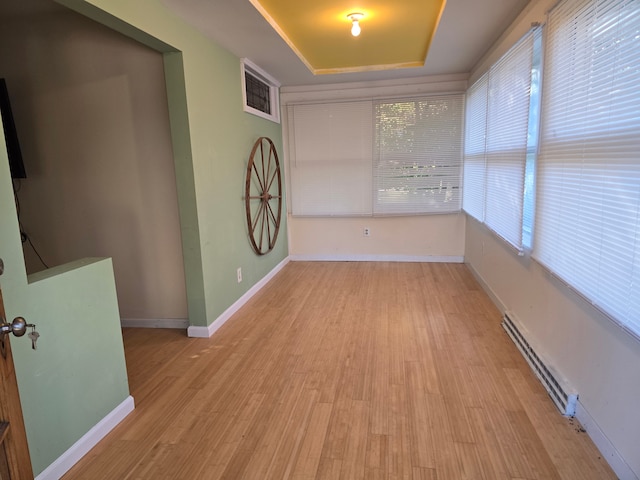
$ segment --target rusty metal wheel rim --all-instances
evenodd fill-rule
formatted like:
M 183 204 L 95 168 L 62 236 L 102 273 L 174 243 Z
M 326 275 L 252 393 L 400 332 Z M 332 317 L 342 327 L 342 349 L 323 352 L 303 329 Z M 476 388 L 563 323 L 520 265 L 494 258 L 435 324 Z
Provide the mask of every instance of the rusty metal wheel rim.
M 282 184 L 280 164 L 275 146 L 269 138 L 261 137 L 255 143 L 250 155 L 246 173 L 245 186 L 245 207 L 248 231 L 251 245 L 256 254 L 263 255 L 271 251 L 275 246 L 281 222 L 282 202 Z

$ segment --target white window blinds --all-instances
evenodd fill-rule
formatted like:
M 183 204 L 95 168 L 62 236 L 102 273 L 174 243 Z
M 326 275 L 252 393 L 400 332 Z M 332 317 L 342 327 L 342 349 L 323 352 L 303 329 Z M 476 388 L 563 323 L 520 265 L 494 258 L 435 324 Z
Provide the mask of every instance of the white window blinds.
M 296 105 L 288 107 L 289 143 L 291 186 L 292 214 L 303 216 L 351 216 L 371 214 L 371 163 L 373 138 L 372 101 L 322 104 Z
M 463 208 L 469 215 L 484 223 L 485 194 L 486 182 L 486 145 L 485 141 L 487 124 L 487 106 L 488 74 L 485 74 L 468 90 L 466 104 L 465 129 L 465 147 L 463 175 L 464 180 L 463 197 Z
M 558 5 L 549 13 L 543 96 L 534 254 L 535 258 L 562 278 L 601 309 L 636 334 L 640 336 L 640 156 L 640 47 L 640 2 L 627 0 L 568 0 Z
M 460 184 L 462 156 L 462 122 L 464 95 L 456 94 L 408 99 L 291 105 L 287 109 L 291 209 L 294 216 L 341 216 L 440 213 L 460 211 Z
M 375 150 L 373 180 L 374 189 L 373 200 L 373 210 L 375 214 L 449 213 L 460 211 L 460 174 L 462 159 L 462 119 L 464 99 L 462 95 L 448 95 L 423 98 L 375 102 Z
M 488 227 L 518 250 L 522 251 L 522 226 L 525 168 L 527 152 L 531 82 L 533 59 L 534 35 L 539 35 L 539 28 L 528 33 L 495 64 L 491 67 L 488 73 L 472 86 L 467 95 L 468 103 L 467 107 L 464 179 L 464 207 L 466 212 L 484 222 Z

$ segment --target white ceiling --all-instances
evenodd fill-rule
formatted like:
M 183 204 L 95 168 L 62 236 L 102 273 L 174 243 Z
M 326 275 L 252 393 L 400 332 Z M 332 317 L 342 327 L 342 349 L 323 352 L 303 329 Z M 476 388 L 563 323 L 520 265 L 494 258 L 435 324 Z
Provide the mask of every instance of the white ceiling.
M 314 76 L 248 0 L 160 0 L 173 12 L 239 57 L 247 57 L 278 80 L 284 86 L 305 85 L 374 80 L 381 80 L 468 72 L 529 2 L 529 0 L 448 0 L 441 21 L 434 38 L 424 67 L 393 70 Z

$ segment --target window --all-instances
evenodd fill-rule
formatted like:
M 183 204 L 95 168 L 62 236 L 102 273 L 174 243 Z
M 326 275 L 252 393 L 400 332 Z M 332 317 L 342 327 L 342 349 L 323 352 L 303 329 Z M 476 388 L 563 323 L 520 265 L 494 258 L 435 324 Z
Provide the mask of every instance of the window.
M 640 30 L 640 11 L 637 0 L 568 0 L 559 4 L 549 14 L 547 47 L 545 51 L 545 84 L 542 97 L 542 116 L 537 184 L 536 226 L 534 236 L 534 257 L 624 327 L 640 336 L 640 163 L 638 155 L 640 148 L 640 93 L 640 49 L 638 45 Z
M 279 87 L 279 83 L 256 65 L 246 59 L 241 59 L 241 66 L 243 102 L 244 111 L 278 123 L 280 122 Z
M 463 210 L 481 222 L 484 222 L 485 208 L 486 168 L 486 138 L 488 74 L 484 74 L 468 91 L 467 94 L 465 120 L 465 137 L 463 179 Z
M 485 224 L 499 236 L 521 252 L 523 248 L 523 215 L 526 211 L 531 219 L 533 197 L 529 181 L 529 190 L 525 189 L 525 176 L 533 177 L 533 168 L 537 119 L 530 117 L 534 103 L 532 77 L 539 81 L 539 63 L 536 72 L 535 57 L 540 58 L 541 38 L 541 28 L 534 28 L 513 47 L 482 77 L 469 89 L 467 96 L 465 138 L 463 208 L 467 213 Z
M 436 96 L 418 99 L 375 102 L 375 151 L 373 181 L 374 185 L 373 210 L 375 214 L 449 213 L 459 211 L 461 206 L 460 179 L 462 156 L 462 129 L 463 95 L 450 96 Z
M 307 216 L 346 216 L 371 215 L 371 191 L 372 125 L 372 101 L 322 104 L 298 105 L 288 106 L 289 149 L 291 188 L 292 215 Z
M 437 213 L 456 212 L 460 210 L 461 138 L 464 95 L 458 94 L 414 99 L 362 101 L 298 105 L 288 106 L 288 127 L 292 215 L 328 216 L 381 215 Z
M 523 199 L 522 242 L 523 246 L 530 251 L 532 250 L 535 207 L 536 171 L 539 137 L 541 93 L 542 47 L 542 35 L 534 35 L 533 56 L 532 63 L 530 97 L 527 137 L 527 150 L 526 157 Z

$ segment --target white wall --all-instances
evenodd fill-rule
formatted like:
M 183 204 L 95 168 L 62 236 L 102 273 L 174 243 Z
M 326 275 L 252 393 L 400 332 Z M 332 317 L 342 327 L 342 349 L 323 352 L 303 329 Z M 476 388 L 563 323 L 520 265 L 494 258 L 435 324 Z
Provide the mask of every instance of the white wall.
M 579 403 L 596 425 L 587 426 L 588 433 L 599 436 L 602 432 L 611 444 L 598 444 L 611 466 L 618 465 L 617 472 L 621 478 L 635 478 L 620 474 L 626 471 L 624 463 L 638 476 L 640 472 L 640 458 L 638 447 L 640 443 L 640 413 L 637 408 L 640 391 L 640 343 L 629 335 L 531 259 L 517 256 L 512 249 L 476 221 L 467 220 L 465 260 L 488 289 L 501 311 L 508 311 L 524 326 L 529 335 L 528 339 L 556 370 L 565 377 L 579 395 Z M 617 458 L 611 447 L 623 457 Z
M 464 246 L 465 215 L 441 215 L 398 217 L 334 218 L 289 218 L 290 254 L 294 259 L 333 260 L 392 260 L 415 261 L 462 261 Z M 370 229 L 370 237 L 365 237 L 363 233 L 365 227 Z
M 469 218 L 466 230 L 465 260 L 485 285 L 502 311 L 508 311 L 524 326 L 532 341 L 555 369 L 566 378 L 579 394 L 580 405 L 578 418 L 587 423 L 586 428 L 620 478 L 635 478 L 640 475 L 640 413 L 637 406 L 640 395 L 640 343 L 528 257 L 519 257 L 499 239 L 476 221 Z M 546 11 L 555 1 L 539 0 L 532 3 L 472 73 L 471 78 L 476 78 L 529 28 L 532 22 L 544 22 Z
M 50 10 L 40 15 L 0 19 L 0 73 L 7 81 L 28 176 L 20 185 L 21 221 L 49 267 L 87 256 L 110 256 L 113 260 L 121 317 L 141 319 L 187 319 L 187 309 L 174 167 L 170 134 L 163 62 L 161 54 L 51 2 Z M 29 247 L 25 246 L 25 258 L 29 274 L 43 268 Z
M 413 261 L 461 261 L 464 253 L 465 216 L 461 214 L 396 217 L 359 217 L 355 218 L 311 217 L 296 217 L 288 215 L 290 256 L 295 259 L 334 260 L 390 260 Z M 285 173 L 288 182 L 288 166 L 286 106 L 297 103 L 419 96 L 429 94 L 463 92 L 466 87 L 467 75 L 448 75 L 391 81 L 363 82 L 304 87 L 282 87 L 281 94 L 283 109 L 283 118 Z M 365 238 L 362 231 L 366 227 L 370 228 L 371 235 Z M 291 212 L 290 204 L 287 211 Z

